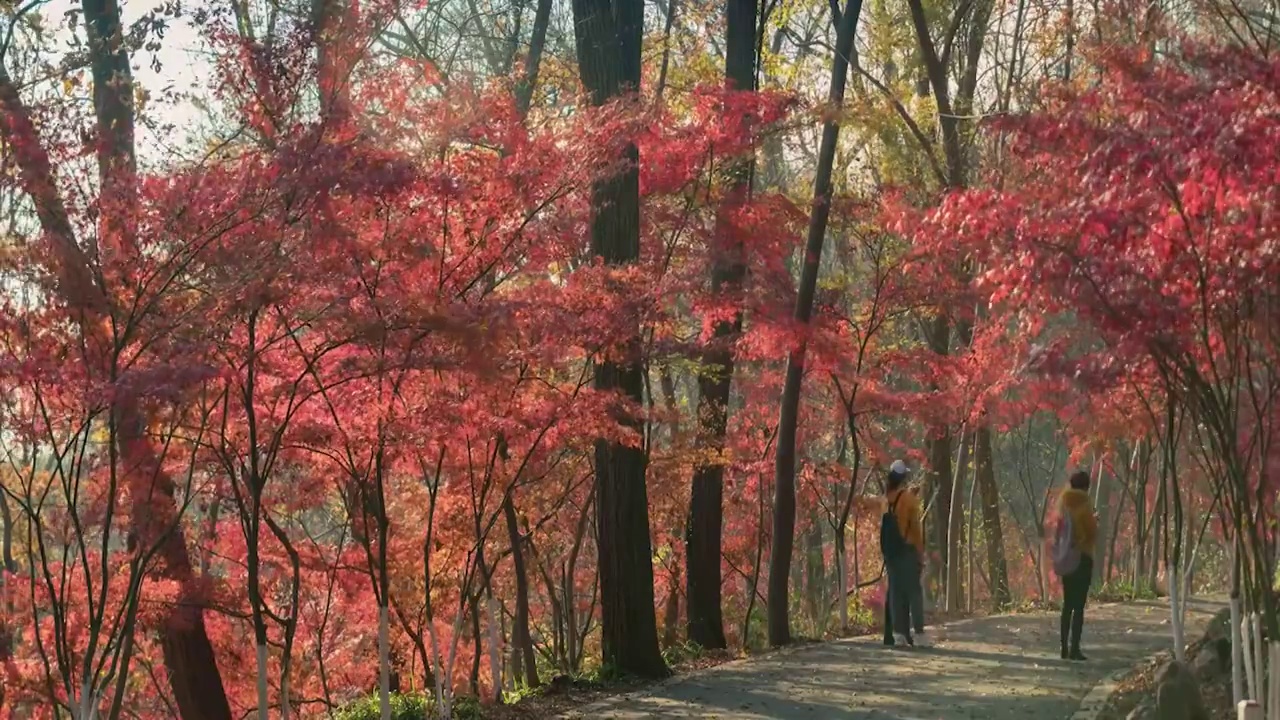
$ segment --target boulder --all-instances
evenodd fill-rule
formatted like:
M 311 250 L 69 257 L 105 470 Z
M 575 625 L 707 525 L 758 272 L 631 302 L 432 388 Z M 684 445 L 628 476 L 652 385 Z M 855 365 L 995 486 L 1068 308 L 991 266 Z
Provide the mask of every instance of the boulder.
M 1197 680 L 1190 670 L 1182 663 L 1174 661 L 1164 666 L 1157 674 L 1157 687 L 1155 709 L 1155 720 L 1210 720 Z
M 1217 656 L 1212 645 L 1206 645 L 1201 647 L 1199 652 L 1194 655 L 1191 661 L 1191 667 L 1192 671 L 1197 678 L 1204 679 L 1210 678 L 1216 675 L 1219 671 L 1219 664 Z
M 1156 711 L 1155 706 L 1151 700 L 1145 700 L 1131 711 L 1126 717 L 1126 720 L 1155 720 L 1156 716 Z

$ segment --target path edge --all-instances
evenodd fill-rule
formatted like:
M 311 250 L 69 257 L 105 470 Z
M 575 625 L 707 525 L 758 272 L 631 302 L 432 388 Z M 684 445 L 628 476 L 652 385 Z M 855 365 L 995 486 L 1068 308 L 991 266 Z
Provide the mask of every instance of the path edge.
M 1117 671 L 1099 681 L 1081 701 L 1077 709 L 1068 720 L 1097 720 L 1107 708 L 1108 701 L 1127 677 L 1144 664 L 1154 662 L 1163 657 L 1171 656 L 1170 650 L 1165 648 L 1145 656 L 1127 667 Z M 1209 623 L 1222 610 L 1220 609 L 1210 615 Z M 1199 632 L 1202 640 L 1208 629 L 1207 627 Z M 1201 599 L 1213 603 L 1213 598 Z
M 651 692 L 672 684 L 712 674 L 721 670 L 763 660 L 784 657 L 818 645 L 881 642 L 880 634 L 869 634 L 821 641 L 801 643 L 771 650 L 767 652 L 738 658 L 687 673 L 675 674 L 661 680 L 647 684 L 630 691 L 606 697 L 587 704 L 567 710 L 555 716 L 555 720 L 582 720 L 609 710 L 634 696 Z M 1030 613 L 1010 612 L 966 618 L 935 626 L 939 628 L 957 627 L 993 618 L 1016 617 L 1039 612 L 1052 612 L 1043 610 Z M 1123 602 L 1099 603 L 1099 608 L 1126 604 Z M 1073 716 L 1068 720 L 1094 720 L 1096 714 L 1079 718 Z M 1127 668 L 1123 674 L 1127 674 L 1132 668 Z
M 1148 655 L 1137 661 L 1132 665 L 1115 672 L 1095 684 L 1082 700 L 1076 711 L 1072 714 L 1069 720 L 1096 720 L 1102 713 L 1106 707 L 1109 700 L 1122 682 L 1140 665 L 1165 653 L 1165 650 Z
M 676 673 L 657 681 L 641 685 L 633 690 L 609 696 L 582 706 L 570 709 L 556 716 L 556 720 L 580 720 L 603 712 L 629 699 L 633 696 L 651 692 L 672 684 L 712 674 L 733 667 L 757 661 L 787 656 L 818 645 L 842 642 L 853 642 L 870 636 L 855 636 L 825 641 L 797 643 L 756 654 L 740 657 L 710 666 L 683 673 Z

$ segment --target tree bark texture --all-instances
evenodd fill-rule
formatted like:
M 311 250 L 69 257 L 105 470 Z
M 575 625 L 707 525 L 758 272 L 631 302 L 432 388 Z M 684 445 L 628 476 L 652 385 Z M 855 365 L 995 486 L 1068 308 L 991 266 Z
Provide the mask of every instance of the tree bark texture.
M 138 404 L 125 400 L 112 407 L 123 462 L 132 468 L 129 494 L 135 499 L 130 534 L 134 541 L 145 545 L 160 541 L 161 575 L 178 583 L 182 597 L 158 629 L 167 675 L 179 715 L 185 720 L 229 720 L 231 713 L 203 618 L 203 601 L 198 594 L 183 527 L 178 523 L 174 479 L 158 469 L 155 456 L 143 433 L 147 420 Z M 6 72 L 0 67 L 0 131 L 14 152 L 22 189 L 32 200 L 38 220 L 51 245 L 58 292 L 78 315 L 87 342 L 110 375 L 114 356 L 110 339 L 102 336 L 100 321 L 112 312 L 109 292 L 98 283 L 90 256 L 80 245 L 53 176 L 50 160 L 17 90 Z M 113 249 L 130 250 L 132 243 L 131 197 L 136 191 L 133 90 L 129 59 L 123 40 L 119 5 L 112 0 L 86 0 L 81 4 L 88 36 L 98 134 L 98 154 L 102 207 L 99 234 L 111 238 Z
M 738 310 L 731 320 L 716 322 L 712 342 L 702 355 L 697 416 L 699 425 L 698 442 L 701 457 L 711 457 L 694 468 L 686 545 L 687 566 L 687 618 L 689 639 L 707 649 L 727 648 L 723 627 L 721 591 L 724 465 L 721 456 L 724 447 L 734 363 L 733 344 L 742 329 L 742 313 Z M 741 238 L 728 217 L 745 199 L 750 186 L 753 163 L 750 158 L 737 159 L 728 169 L 730 186 L 723 211 L 717 216 L 711 276 L 712 294 L 725 293 L 737 304 L 744 273 Z M 727 12 L 725 81 L 728 88 L 735 90 L 754 90 L 756 63 L 756 0 L 727 0 Z
M 775 487 L 767 601 L 769 643 L 773 646 L 785 645 L 791 642 L 789 619 L 789 576 L 794 544 L 796 499 L 797 426 L 807 346 L 803 339 L 789 353 L 780 408 L 775 463 Z M 840 127 L 836 118 L 832 117 L 824 122 L 814 185 L 814 195 L 794 313 L 796 325 L 807 326 L 811 316 L 832 196 L 832 173 Z M 843 103 L 861 0 L 848 0 L 838 23 L 837 39 L 833 61 L 828 101 L 835 108 Z
M 503 511 L 510 544 L 516 583 L 516 610 L 513 626 L 513 638 L 516 650 L 522 655 L 524 681 L 527 687 L 536 689 L 540 684 L 532 640 L 529 628 L 530 617 L 529 608 L 529 584 L 518 521 L 511 493 L 507 493 L 503 503 Z
M 997 609 L 1008 606 L 1012 601 L 1000 514 L 1000 498 L 994 471 L 991 430 L 985 425 L 978 428 L 976 434 L 975 460 L 977 464 L 977 480 L 982 506 L 983 535 L 987 553 L 989 580 L 992 606 Z
M 646 482 L 647 458 L 643 449 L 601 439 L 595 443 L 595 468 L 598 567 L 600 580 L 602 661 L 609 668 L 643 677 L 661 677 L 669 674 L 659 649 L 653 591 L 653 575 Z M 641 40 L 643 29 L 643 3 L 626 0 L 573 0 L 576 48 L 581 78 L 596 106 L 639 88 L 641 73 Z M 638 151 L 633 143 L 623 150 L 628 167 L 614 176 L 595 181 L 592 194 L 591 250 L 610 266 L 624 266 L 638 261 L 640 249 Z M 606 392 L 619 392 L 636 405 L 643 402 L 644 379 L 639 357 L 640 333 L 638 326 L 625 357 L 600 360 L 594 368 L 594 388 Z M 630 415 L 620 419 L 642 436 L 642 422 Z

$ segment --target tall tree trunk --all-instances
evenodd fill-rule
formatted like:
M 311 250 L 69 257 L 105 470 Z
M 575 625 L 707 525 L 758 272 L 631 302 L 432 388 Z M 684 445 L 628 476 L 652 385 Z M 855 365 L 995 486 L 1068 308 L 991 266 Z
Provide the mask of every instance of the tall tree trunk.
M 785 645 L 791 641 L 789 621 L 789 576 L 794 540 L 796 501 L 797 424 L 808 342 L 802 337 L 789 354 L 780 410 L 775 465 L 774 507 L 767 602 L 769 643 L 774 646 Z M 797 326 L 806 327 L 810 320 L 832 197 L 832 173 L 840 129 L 837 118 L 833 116 L 824 122 L 814 185 L 814 196 L 794 314 Z M 828 103 L 835 108 L 843 104 L 856 27 L 861 8 L 861 0 L 848 0 L 837 24 L 837 38 L 832 66 Z
M 1008 572 L 1000 513 L 1000 499 L 994 472 L 992 440 L 989 426 L 978 427 L 976 438 L 975 459 L 977 463 L 979 491 L 981 495 L 984 539 L 986 545 L 991 598 L 993 607 L 997 609 L 1008 606 L 1012 599 L 1009 585 Z
M 929 29 L 928 16 L 922 0 L 908 0 L 908 6 L 927 80 L 922 89 L 932 89 L 947 170 L 945 180 L 948 188 L 957 189 L 967 186 L 967 166 L 960 125 L 960 115 L 970 113 L 978 76 L 978 66 L 992 4 L 991 0 L 976 0 L 975 16 L 970 23 L 965 72 L 958 85 L 955 105 L 953 106 L 949 79 L 950 39 L 940 55 Z M 940 565 L 947 568 L 948 596 L 953 577 L 952 569 L 958 574 L 959 559 L 955 555 L 956 547 L 949 541 L 954 535 L 950 518 L 955 514 L 950 501 L 954 494 L 948 484 L 953 475 L 950 463 L 952 438 L 946 425 L 932 428 L 929 446 L 929 473 L 936 488 L 935 495 L 940 510 L 934 521 L 935 542 L 942 556 Z M 949 355 L 952 317 L 941 307 L 928 332 L 928 341 L 932 351 L 939 355 Z M 962 2 L 957 12 L 964 12 L 972 6 Z M 953 18 L 951 25 L 958 27 L 958 18 Z M 962 336 L 970 332 L 962 328 Z
M 204 621 L 202 597 L 194 573 L 183 527 L 177 520 L 176 486 L 170 474 L 162 471 L 145 434 L 147 422 L 143 408 L 125 399 L 111 409 L 119 427 L 118 440 L 124 461 L 135 469 L 129 494 L 134 500 L 129 535 L 144 547 L 160 540 L 161 574 L 177 583 L 180 595 L 159 630 L 167 677 L 182 720 L 228 720 L 232 716 Z M 136 249 L 132 217 L 136 187 L 133 86 L 119 5 L 113 0 L 83 0 L 82 9 L 88 35 L 97 125 L 101 204 L 100 238 L 115 251 L 127 253 Z M 100 319 L 110 311 L 110 292 L 96 281 L 88 256 L 78 247 L 68 215 L 57 192 L 49 160 L 15 88 L 4 73 L 0 72 L 0 103 L 4 108 L 3 133 L 16 152 L 24 189 L 32 198 L 43 230 L 53 240 L 61 293 L 71 306 L 80 310 L 86 336 L 113 363 L 110 340 L 101 336 Z
M 742 313 L 738 309 L 732 319 L 716 322 L 712 341 L 703 354 L 699 378 L 698 423 L 698 457 L 711 459 L 699 462 L 693 473 L 686 548 L 687 564 L 687 618 L 689 639 L 705 648 L 726 649 L 721 603 L 721 551 L 723 516 L 723 454 L 734 364 L 733 345 L 742 328 Z M 750 186 L 753 164 L 752 158 L 736 159 L 727 170 L 730 186 L 722 209 L 717 215 L 711 273 L 712 294 L 723 293 L 737 306 L 745 270 L 740 232 L 729 220 L 734 210 L 744 202 Z M 725 85 L 731 90 L 754 91 L 756 64 L 756 0 L 727 0 Z
M 545 46 L 547 30 L 552 6 L 552 0 L 538 0 L 528 55 L 525 60 L 524 73 L 515 91 L 517 109 L 521 117 L 525 117 L 530 109 Z
M 540 684 L 532 640 L 529 628 L 529 587 L 521 536 L 513 500 L 512 493 L 508 492 L 503 503 L 503 511 L 508 532 L 516 583 L 516 609 L 513 626 L 513 638 L 515 651 L 522 655 L 524 680 L 528 688 L 537 688 Z
M 643 449 L 601 439 L 595 444 L 595 472 L 603 664 L 642 677 L 661 677 L 669 674 L 658 645 L 653 589 L 653 573 L 646 484 L 647 457 Z M 627 93 L 639 91 L 641 75 L 641 46 L 644 4 L 627 0 L 573 0 L 576 46 L 581 78 L 596 106 Z M 640 254 L 638 148 L 630 142 L 623 152 L 628 168 L 611 177 L 594 182 L 592 197 L 591 250 L 609 266 L 620 267 L 636 263 Z M 644 385 L 639 355 L 640 339 L 638 327 L 624 358 L 600 360 L 594 368 L 594 388 L 605 393 L 618 391 L 635 404 L 642 404 Z M 644 425 L 629 413 L 619 420 L 642 436 Z

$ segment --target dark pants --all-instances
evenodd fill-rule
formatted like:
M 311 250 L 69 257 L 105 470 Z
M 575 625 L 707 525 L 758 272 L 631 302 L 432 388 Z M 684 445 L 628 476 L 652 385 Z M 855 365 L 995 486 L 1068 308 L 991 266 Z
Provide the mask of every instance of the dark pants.
M 889 576 L 889 580 L 887 621 L 891 621 L 894 633 L 910 637 L 912 628 L 917 633 L 924 633 L 922 571 L 922 565 L 920 555 L 914 547 L 909 547 L 906 551 L 886 563 Z
M 1061 645 L 1064 652 L 1079 653 L 1084 616 L 1084 612 L 1093 573 L 1093 561 L 1088 555 L 1082 555 L 1080 563 L 1075 572 L 1062 577 L 1063 589 L 1063 605 L 1060 625 Z

